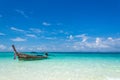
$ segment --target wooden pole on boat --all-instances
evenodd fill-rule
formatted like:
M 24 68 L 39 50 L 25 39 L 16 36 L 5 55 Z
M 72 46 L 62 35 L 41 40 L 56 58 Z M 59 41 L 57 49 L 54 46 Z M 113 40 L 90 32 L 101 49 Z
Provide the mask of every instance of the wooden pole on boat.
M 14 49 L 14 55 L 15 53 L 14 58 L 15 60 L 17 54 L 17 57 L 19 55 L 14 45 L 12 45 L 13 51 Z

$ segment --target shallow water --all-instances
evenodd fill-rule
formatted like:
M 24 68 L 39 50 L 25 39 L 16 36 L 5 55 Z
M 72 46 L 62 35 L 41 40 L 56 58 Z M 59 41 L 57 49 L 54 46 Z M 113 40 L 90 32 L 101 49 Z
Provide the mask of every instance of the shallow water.
M 50 55 L 48 59 L 31 61 L 24 61 L 14 60 L 13 57 L 13 53 L 2 53 L 1 51 L 0 56 L 0 80 L 120 80 L 120 53 L 73 53 L 75 52 L 69 53 L 49 53 L 49 55 Z

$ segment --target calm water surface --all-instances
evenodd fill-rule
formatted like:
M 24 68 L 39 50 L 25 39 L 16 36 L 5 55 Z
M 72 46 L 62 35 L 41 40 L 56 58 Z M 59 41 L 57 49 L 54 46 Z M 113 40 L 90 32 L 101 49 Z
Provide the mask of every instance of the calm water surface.
M 0 55 L 0 80 L 120 80 L 120 53 L 82 53 L 77 52 L 63 53 L 58 52 L 54 53 L 49 53 L 49 57 L 48 59 L 31 61 L 20 61 L 16 59 L 15 61 L 13 58 L 13 53 L 9 52 L 1 52 Z

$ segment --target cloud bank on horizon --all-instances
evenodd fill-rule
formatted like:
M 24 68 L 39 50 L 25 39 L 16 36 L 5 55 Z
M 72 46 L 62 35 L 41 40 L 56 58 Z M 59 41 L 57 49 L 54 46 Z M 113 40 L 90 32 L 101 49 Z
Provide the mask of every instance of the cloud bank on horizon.
M 68 1 L 64 0 L 50 0 L 52 1 L 47 0 L 41 1 L 33 0 L 29 1 L 29 4 L 27 1 L 21 0 L 17 2 L 14 0 L 10 1 L 6 0 L 2 1 L 0 1 L 0 51 L 12 51 L 11 46 L 13 44 L 15 44 L 19 51 L 62 51 L 60 52 L 69 51 L 67 52 L 72 51 L 94 52 L 98 51 L 103 52 L 120 52 L 120 6 L 120 1 L 116 0 L 113 1 L 107 0 L 102 1 L 88 0 L 83 1 L 73 0 Z
M 111 52 L 118 51 L 119 53 L 120 49 L 120 37 L 115 37 L 117 38 L 111 37 L 102 37 L 96 36 L 98 37 L 89 36 L 85 34 L 83 34 L 73 35 L 68 32 L 67 33 L 69 34 L 65 34 L 64 30 L 63 32 L 63 29 L 61 34 L 61 31 L 53 31 L 57 34 L 53 34 L 53 32 L 44 31 L 42 33 L 42 30 L 35 28 L 31 28 L 27 30 L 20 29 L 16 27 L 10 27 L 9 32 L 10 33 L 12 33 L 12 36 L 11 34 L 7 34 L 7 31 L 5 36 L 2 32 L 0 36 L 2 38 L 1 41 L 2 43 L 0 45 L 0 51 L 11 51 L 11 45 L 14 44 L 17 46 L 18 50 L 23 51 L 64 51 L 80 51 L 87 52 L 89 51 L 94 52 L 98 51 L 102 52 L 113 51 Z M 46 34 L 52 35 L 50 36 L 46 36 Z M 59 35 L 63 34 L 61 35 L 63 36 L 57 36 Z M 11 37 L 10 38 L 6 38 L 7 37 Z M 7 40 L 3 41 L 5 39 Z

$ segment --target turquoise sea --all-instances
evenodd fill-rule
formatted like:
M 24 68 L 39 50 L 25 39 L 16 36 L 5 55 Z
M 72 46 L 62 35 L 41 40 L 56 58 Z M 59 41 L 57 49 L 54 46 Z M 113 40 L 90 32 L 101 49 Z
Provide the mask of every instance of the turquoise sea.
M 14 60 L 13 57 L 13 53 L 11 52 L 1 52 L 0 55 L 0 80 L 120 80 L 120 53 L 116 53 L 114 52 L 110 53 L 90 52 L 53 52 L 49 53 L 49 58 L 47 59 L 42 60 L 26 61 L 19 61 L 18 59 Z

